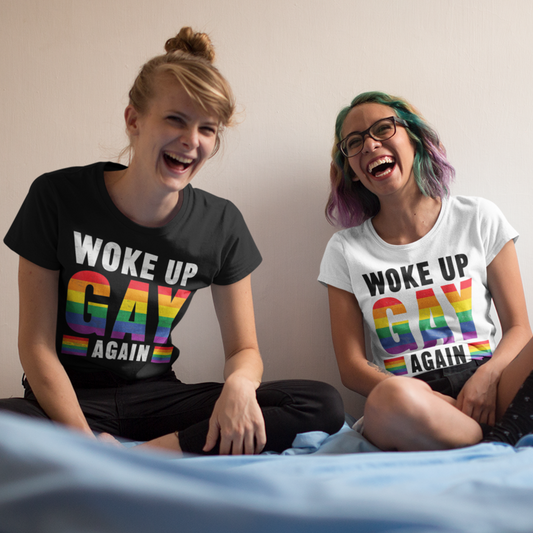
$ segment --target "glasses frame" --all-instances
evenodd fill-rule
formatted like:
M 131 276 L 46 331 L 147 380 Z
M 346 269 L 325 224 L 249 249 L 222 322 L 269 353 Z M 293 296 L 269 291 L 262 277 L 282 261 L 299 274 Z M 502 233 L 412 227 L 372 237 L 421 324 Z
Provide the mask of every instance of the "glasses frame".
M 336 145 L 339 151 L 347 158 L 355 157 L 361 153 L 363 149 L 365 141 L 366 136 L 370 137 L 374 140 L 378 142 L 386 141 L 393 137 L 396 133 L 397 129 L 397 124 L 405 128 L 409 128 L 409 124 L 405 121 L 395 116 L 391 116 L 389 117 L 385 117 L 375 122 L 368 128 L 362 132 L 352 132 L 350 133 Z M 380 139 L 377 138 L 372 135 L 371 130 L 379 123 L 386 120 L 392 120 L 394 127 L 394 132 L 389 137 Z M 362 141 L 361 148 L 356 154 L 348 155 L 345 151 L 345 146 L 348 139 L 354 135 L 358 135 L 362 137 Z

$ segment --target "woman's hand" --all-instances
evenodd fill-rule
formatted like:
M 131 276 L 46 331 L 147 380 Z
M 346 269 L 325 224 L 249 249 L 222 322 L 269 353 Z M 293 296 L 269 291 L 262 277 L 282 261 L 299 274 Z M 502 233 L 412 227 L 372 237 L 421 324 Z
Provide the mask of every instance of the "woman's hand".
M 251 288 L 250 276 L 232 284 L 223 286 L 215 285 L 211 287 L 215 308 L 220 326 L 225 355 L 225 365 L 224 369 L 225 383 L 220 396 L 216 403 L 211 417 L 204 452 L 213 449 L 220 436 L 219 454 L 252 454 L 261 452 L 266 443 L 266 435 L 264 419 L 256 397 L 256 390 L 261 382 L 263 366 L 257 343 Z
M 478 422 L 490 425 L 494 425 L 496 420 L 497 389 L 500 376 L 500 372 L 494 372 L 491 367 L 490 362 L 480 366 L 464 385 L 457 398 L 457 408 Z
M 85 434 L 92 436 L 92 432 L 80 407 L 76 394 L 64 367 L 59 360 L 56 350 L 56 323 L 58 300 L 58 289 L 59 271 L 48 270 L 20 257 L 19 262 L 19 353 L 22 366 L 33 391 L 40 405 L 51 419 L 81 431 Z
M 215 405 L 210 421 L 206 443 L 203 450 L 208 452 L 215 446 L 220 435 L 219 453 L 222 455 L 257 454 L 262 451 L 266 443 L 266 433 L 264 419 L 256 398 L 256 385 L 246 377 L 240 376 L 230 376 L 226 382 L 219 398 Z

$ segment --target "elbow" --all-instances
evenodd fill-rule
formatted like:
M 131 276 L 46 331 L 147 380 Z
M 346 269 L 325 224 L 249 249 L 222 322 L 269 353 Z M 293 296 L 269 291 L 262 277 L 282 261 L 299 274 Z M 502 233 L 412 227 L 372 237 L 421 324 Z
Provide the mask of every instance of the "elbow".
M 369 391 L 366 391 L 363 385 L 357 377 L 354 372 L 340 372 L 341 381 L 342 385 L 348 389 L 359 394 L 363 395 L 364 397 L 368 396 Z
M 347 376 L 343 373 L 340 374 L 341 380 L 341 382 L 343 386 L 349 389 L 352 389 L 352 380 Z

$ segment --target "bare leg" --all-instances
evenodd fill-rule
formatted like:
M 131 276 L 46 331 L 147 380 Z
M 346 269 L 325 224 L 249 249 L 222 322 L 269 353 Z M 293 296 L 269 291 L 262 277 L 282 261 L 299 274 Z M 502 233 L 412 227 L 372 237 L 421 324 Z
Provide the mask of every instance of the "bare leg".
M 177 433 L 171 433 L 146 442 L 135 447 L 136 450 L 149 449 L 161 449 L 182 453 L 178 438 Z
M 404 451 L 446 449 L 471 445 L 480 441 L 482 437 L 481 427 L 473 420 L 433 391 L 425 382 L 411 378 L 395 377 L 386 380 L 376 386 L 369 396 L 365 408 L 365 428 L 364 435 L 377 446 L 385 450 L 400 450 Z M 532 390 L 517 395 L 524 381 L 533 371 L 533 338 L 503 372 L 498 386 L 497 413 L 498 429 L 507 434 L 509 430 L 517 437 L 533 430 L 533 400 L 533 388 L 528 380 L 525 387 Z M 522 421 L 519 428 L 515 428 L 515 410 Z M 493 439 L 505 442 L 513 442 L 497 434 Z M 512 401 L 513 413 L 507 412 L 507 419 L 502 419 Z
M 513 399 L 524 381 L 533 370 L 533 339 L 531 339 L 518 355 L 505 369 L 502 374 L 498 387 L 497 410 L 496 417 L 497 421 L 501 420 L 502 416 Z
M 456 448 L 476 444 L 482 439 L 482 430 L 478 423 L 460 411 L 440 395 L 434 393 L 430 387 L 424 382 L 413 378 L 393 377 L 382 382 L 374 388 L 367 400 L 365 408 L 365 425 L 364 436 L 381 449 L 405 451 L 432 450 Z

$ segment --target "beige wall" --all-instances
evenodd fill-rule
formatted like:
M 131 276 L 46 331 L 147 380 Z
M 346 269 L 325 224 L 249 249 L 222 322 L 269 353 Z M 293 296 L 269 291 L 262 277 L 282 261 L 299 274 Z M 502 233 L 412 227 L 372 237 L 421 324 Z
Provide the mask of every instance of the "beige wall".
M 1 157 L 0 233 L 4 236 L 34 177 L 46 171 L 115 157 L 125 143 L 122 115 L 129 87 L 141 63 L 162 51 L 165 40 L 186 24 L 210 33 L 218 50 L 218 66 L 231 82 L 243 111 L 241 124 L 228 134 L 224 154 L 215 158 L 195 180 L 195 185 L 232 200 L 240 207 L 263 254 L 264 262 L 254 275 L 254 293 L 260 341 L 265 362 L 265 380 L 288 377 L 320 378 L 337 386 L 343 393 L 347 410 L 355 415 L 361 410 L 362 400 L 340 384 L 330 340 L 326 291 L 315 281 L 323 249 L 333 230 L 323 218 L 333 124 L 337 111 L 361 91 L 377 89 L 401 95 L 414 102 L 440 133 L 457 172 L 456 194 L 482 195 L 496 202 L 521 234 L 518 247 L 530 310 L 533 297 L 533 227 L 531 223 L 533 115 L 531 97 L 533 82 L 533 3 L 529 0 L 309 0 L 172 0 L 0 0 L 0 135 Z M 174 335 L 183 352 L 176 369 L 185 381 L 221 380 L 222 349 L 209 291 L 202 291 Z M 0 245 L 0 397 L 21 393 L 16 341 L 17 325 L 16 255 Z

